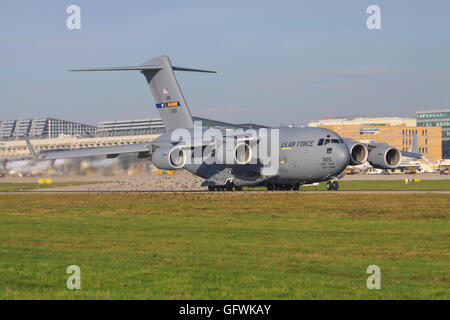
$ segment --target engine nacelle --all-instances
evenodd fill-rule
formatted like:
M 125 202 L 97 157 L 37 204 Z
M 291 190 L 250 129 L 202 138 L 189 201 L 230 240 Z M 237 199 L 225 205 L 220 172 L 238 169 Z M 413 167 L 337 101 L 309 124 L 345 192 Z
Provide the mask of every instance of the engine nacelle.
M 244 143 L 238 143 L 236 146 L 232 144 L 223 143 L 218 146 L 215 152 L 215 156 L 216 162 L 220 164 L 231 165 L 244 165 L 250 163 L 252 156 L 252 150 L 248 144 Z
M 383 169 L 393 169 L 399 166 L 402 158 L 401 153 L 397 148 L 389 146 L 381 146 L 373 149 L 369 151 L 368 161 L 374 168 Z
M 176 147 L 160 147 L 152 152 L 152 163 L 158 168 L 164 170 L 170 170 L 179 169 L 183 168 L 186 162 L 186 152 L 182 148 Z
M 348 147 L 350 155 L 350 161 L 349 165 L 360 165 L 366 162 L 368 159 L 369 152 L 366 144 L 355 142 L 353 143 L 348 145 Z

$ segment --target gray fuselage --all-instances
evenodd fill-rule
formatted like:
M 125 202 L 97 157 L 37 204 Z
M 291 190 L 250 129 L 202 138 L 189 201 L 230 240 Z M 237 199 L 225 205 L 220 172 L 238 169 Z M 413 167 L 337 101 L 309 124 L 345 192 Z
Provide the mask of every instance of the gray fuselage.
M 237 185 L 295 184 L 304 184 L 329 180 L 339 175 L 344 171 L 350 160 L 349 150 L 343 139 L 336 133 L 328 129 L 320 128 L 280 127 L 278 144 L 279 150 L 279 168 L 276 174 L 269 176 L 258 176 L 258 166 L 250 164 L 246 165 L 228 166 L 216 163 L 208 164 L 204 162 L 200 164 L 186 164 L 183 168 L 194 174 L 219 185 L 230 178 Z M 155 145 L 163 146 L 174 145 L 171 132 L 167 132 L 154 141 Z
M 350 160 L 350 154 L 347 146 L 339 135 L 329 129 L 319 128 L 310 128 L 280 127 L 280 138 L 279 175 L 273 179 L 281 183 L 286 183 L 290 182 L 304 184 L 329 180 L 337 176 L 344 171 Z

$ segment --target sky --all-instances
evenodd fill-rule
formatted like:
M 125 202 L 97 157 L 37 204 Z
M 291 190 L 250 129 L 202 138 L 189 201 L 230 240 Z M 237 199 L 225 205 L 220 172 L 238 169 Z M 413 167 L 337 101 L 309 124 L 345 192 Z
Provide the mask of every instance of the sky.
M 106 120 L 126 120 L 158 117 L 153 98 L 144 77 L 138 72 L 73 73 L 66 71 L 72 68 L 137 65 L 154 56 L 168 55 L 174 65 L 217 70 L 217 74 L 177 72 L 177 78 L 192 114 L 207 118 L 238 123 L 254 122 L 268 125 L 299 124 L 329 116 L 414 116 L 417 110 L 450 108 L 450 1 L 355 0 L 267 1 L 147 1 L 57 0 L 41 1 L 5 0 L 0 2 L 0 120 L 41 117 L 50 117 L 93 124 Z M 81 8 L 81 30 L 70 30 L 66 27 L 67 7 L 74 4 Z M 365 23 L 370 15 L 366 12 L 368 5 L 379 5 L 381 12 L 381 29 L 369 30 Z

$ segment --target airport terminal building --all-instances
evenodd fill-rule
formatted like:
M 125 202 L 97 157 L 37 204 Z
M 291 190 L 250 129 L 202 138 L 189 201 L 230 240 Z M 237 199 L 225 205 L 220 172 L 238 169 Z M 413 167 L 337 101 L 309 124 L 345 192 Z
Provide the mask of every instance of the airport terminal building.
M 114 136 L 137 135 L 160 134 L 164 132 L 164 125 L 161 119 L 141 119 L 137 120 L 130 120 L 108 121 L 103 121 L 99 123 L 97 130 L 97 136 Z
M 442 150 L 443 158 L 450 158 L 450 108 L 445 110 L 417 111 L 417 125 L 420 127 L 424 127 L 429 128 L 434 127 L 438 127 L 442 128 Z
M 51 118 L 38 118 L 38 119 L 0 120 L 0 140 L 13 140 L 22 139 L 26 136 L 33 138 L 39 138 L 50 139 L 65 136 L 90 135 L 95 135 L 97 128 L 96 126 Z
M 400 150 L 409 151 L 411 147 L 414 135 L 417 135 L 419 150 L 422 155 L 432 162 L 442 159 L 442 131 L 441 127 L 428 127 L 418 126 L 416 118 L 392 117 L 359 117 L 355 118 L 324 119 L 315 121 L 311 121 L 308 125 L 312 127 L 323 127 L 334 131 L 346 138 L 351 138 L 358 141 L 369 143 L 373 143 L 384 142 L 396 147 Z

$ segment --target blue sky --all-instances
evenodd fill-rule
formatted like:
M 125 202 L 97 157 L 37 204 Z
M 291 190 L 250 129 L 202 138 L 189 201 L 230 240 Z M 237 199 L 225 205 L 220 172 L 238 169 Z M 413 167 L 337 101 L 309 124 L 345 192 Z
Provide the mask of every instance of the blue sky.
M 218 74 L 177 73 L 177 77 L 192 113 L 199 116 L 234 122 L 256 122 L 271 125 L 295 123 L 299 124 L 326 116 L 369 115 L 414 116 L 417 110 L 450 108 L 450 1 L 382 1 L 378 0 L 308 1 L 124 1 L 24 1 L 1 1 L 0 8 L 0 119 L 30 118 L 47 116 L 91 123 L 98 121 L 158 117 L 153 99 L 144 79 L 138 72 L 96 73 L 69 73 L 67 69 L 81 67 L 138 65 L 149 58 L 162 54 L 169 55 L 174 66 L 201 67 L 217 70 Z M 381 7 L 381 30 L 367 30 L 366 25 L 366 9 L 371 3 Z M 66 8 L 72 4 L 81 6 L 81 30 L 67 30 L 66 25 Z

